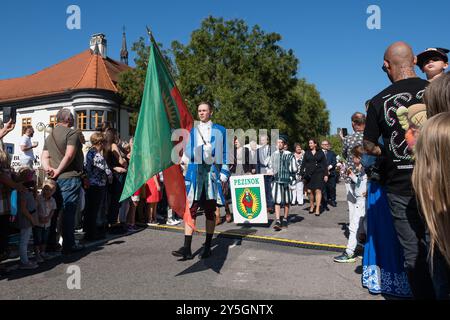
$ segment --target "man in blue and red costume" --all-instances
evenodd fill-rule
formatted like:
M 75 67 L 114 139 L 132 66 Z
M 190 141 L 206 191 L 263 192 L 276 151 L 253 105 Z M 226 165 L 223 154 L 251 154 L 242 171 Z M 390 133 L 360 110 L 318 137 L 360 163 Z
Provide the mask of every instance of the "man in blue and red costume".
M 229 180 L 230 172 L 227 164 L 227 147 L 226 140 L 227 136 L 225 127 L 212 123 L 211 119 L 214 110 L 212 104 L 208 102 L 201 102 L 198 107 L 199 124 L 192 129 L 183 159 L 189 159 L 185 177 L 186 189 L 190 206 L 190 212 L 193 219 L 195 221 L 199 207 L 203 208 L 206 216 L 206 240 L 203 251 L 200 256 L 203 260 L 211 256 L 211 244 L 215 228 L 215 219 L 216 201 L 221 190 L 218 186 L 221 183 L 225 183 Z M 193 259 L 191 247 L 193 233 L 194 231 L 189 225 L 185 224 L 185 239 L 184 246 L 178 250 L 171 253 L 175 256 L 187 260 Z

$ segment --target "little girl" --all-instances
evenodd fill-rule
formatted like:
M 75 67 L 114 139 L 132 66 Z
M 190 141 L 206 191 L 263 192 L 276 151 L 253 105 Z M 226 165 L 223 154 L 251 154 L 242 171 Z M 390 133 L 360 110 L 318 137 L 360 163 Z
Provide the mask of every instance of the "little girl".
M 448 67 L 448 56 L 449 50 L 444 48 L 430 48 L 425 51 L 417 55 L 417 64 L 422 71 L 426 74 L 428 81 L 433 81 L 443 75 Z
M 56 202 L 53 196 L 56 190 L 56 182 L 52 180 L 48 180 L 44 182 L 42 192 L 38 195 L 37 199 L 38 209 L 38 221 L 37 225 L 33 229 L 33 237 L 35 248 L 35 252 L 36 260 L 39 264 L 45 260 L 50 258 L 50 256 L 46 254 L 46 247 L 51 224 L 51 220 L 57 207 Z
M 19 210 L 18 221 L 20 232 L 20 244 L 19 248 L 20 260 L 20 269 L 26 270 L 35 269 L 39 266 L 36 263 L 29 261 L 28 254 L 28 243 L 31 237 L 32 229 L 37 223 L 37 213 L 36 190 L 34 178 L 34 173 L 29 167 L 24 167 L 19 170 L 17 177 L 17 182 L 22 184 L 26 187 L 26 191 L 18 194 Z
M 437 299 L 448 299 L 450 289 L 448 276 L 450 274 L 450 162 L 447 158 L 450 153 L 450 112 L 444 112 L 430 118 L 424 125 L 422 129 L 416 145 L 416 159 L 415 166 L 412 178 L 413 185 L 429 230 L 431 241 L 430 240 L 432 262 L 431 271 Z

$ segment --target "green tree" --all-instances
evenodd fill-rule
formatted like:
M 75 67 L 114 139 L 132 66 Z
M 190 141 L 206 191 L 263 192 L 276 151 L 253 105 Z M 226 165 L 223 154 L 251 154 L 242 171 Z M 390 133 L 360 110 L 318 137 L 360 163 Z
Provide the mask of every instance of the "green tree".
M 296 130 L 290 134 L 296 137 L 297 141 L 305 145 L 310 139 L 318 139 L 329 134 L 330 129 L 329 112 L 326 108 L 326 103 L 321 98 L 319 93 L 313 84 L 308 84 L 305 79 L 300 79 L 294 91 L 294 100 L 298 107 L 294 109 L 295 111 L 291 121 L 292 121 L 292 127 Z
M 243 20 L 238 19 L 226 21 L 221 18 L 208 17 L 202 22 L 201 27 L 193 32 L 189 43 L 184 45 L 177 41 L 172 42 L 172 52 L 173 60 L 168 60 L 179 87 L 192 114 L 196 115 L 196 106 L 201 101 L 211 101 L 216 107 L 214 121 L 228 128 L 255 129 L 277 129 L 289 135 L 291 142 L 297 141 L 304 142 L 310 137 L 329 134 L 328 112 L 325 104 L 316 88 L 305 80 L 297 78 L 298 60 L 292 50 L 286 50 L 279 45 L 281 35 L 274 33 L 266 33 L 257 25 L 249 28 Z M 149 50 L 142 38 L 132 48 L 137 52 L 136 69 L 126 73 L 121 77 L 119 86 L 126 104 L 139 106 L 142 93 Z

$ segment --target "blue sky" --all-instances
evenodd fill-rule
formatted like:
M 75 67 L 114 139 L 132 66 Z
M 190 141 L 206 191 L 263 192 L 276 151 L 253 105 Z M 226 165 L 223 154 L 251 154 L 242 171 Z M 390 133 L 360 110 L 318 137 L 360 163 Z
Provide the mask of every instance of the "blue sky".
M 292 49 L 300 60 L 298 76 L 316 85 L 329 108 L 333 134 L 338 127 L 349 127 L 349 118 L 354 111 L 364 111 L 364 102 L 390 84 L 387 78 L 381 70 L 383 53 L 387 46 L 393 42 L 400 40 L 409 42 L 416 53 L 433 46 L 450 47 L 450 0 L 437 0 L 430 2 L 415 0 L 330 0 L 320 1 L 286 0 L 269 1 L 263 0 L 195 0 L 147 1 L 129 0 L 125 1 L 45 0 L 34 1 L 7 0 L 0 4 L 0 79 L 19 77 L 33 73 L 87 49 L 91 35 L 99 32 L 106 33 L 108 40 L 108 56 L 119 60 L 122 26 L 126 25 L 129 48 L 132 42 L 145 35 L 145 25 L 150 25 L 158 41 L 168 48 L 173 40 L 188 43 L 192 31 L 198 28 L 202 20 L 209 15 L 227 19 L 242 18 L 250 25 L 259 24 L 264 31 L 280 33 L 283 38 L 281 45 L 287 49 Z M 67 7 L 73 3 L 81 8 L 81 30 L 70 30 L 66 29 Z M 365 12 L 370 5 L 378 5 L 381 9 L 381 30 L 369 30 L 365 24 L 369 15 Z M 419 69 L 418 74 L 423 77 Z

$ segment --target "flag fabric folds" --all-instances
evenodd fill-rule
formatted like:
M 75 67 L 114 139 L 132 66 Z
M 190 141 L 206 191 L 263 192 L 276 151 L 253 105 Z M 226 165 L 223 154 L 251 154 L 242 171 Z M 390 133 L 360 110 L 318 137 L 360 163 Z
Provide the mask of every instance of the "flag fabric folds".
M 193 125 L 193 119 L 189 112 L 173 79 L 155 40 L 151 36 L 151 48 L 143 96 L 133 145 L 133 149 L 121 201 L 129 198 L 151 178 L 160 172 L 164 174 L 164 183 L 169 205 L 187 224 L 194 228 L 194 223 L 189 212 L 189 204 L 187 200 L 185 184 L 181 166 L 172 160 L 172 153 L 177 143 L 184 143 L 180 140 L 172 142 L 172 131 L 179 129 L 191 130 Z

